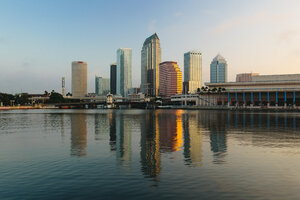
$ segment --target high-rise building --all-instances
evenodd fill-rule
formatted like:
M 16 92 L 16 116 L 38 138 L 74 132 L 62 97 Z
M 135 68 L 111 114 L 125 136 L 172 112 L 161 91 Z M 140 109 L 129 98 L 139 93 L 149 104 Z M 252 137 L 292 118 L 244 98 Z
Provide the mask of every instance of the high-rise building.
M 75 97 L 84 97 L 87 93 L 87 63 L 82 61 L 76 61 L 72 62 L 72 96 Z
M 152 96 L 156 96 L 158 95 L 159 83 L 159 65 L 161 62 L 161 53 L 160 42 L 158 37 L 156 33 L 146 39 L 143 45 L 141 53 L 141 92 Z
M 62 96 L 65 96 L 66 95 L 65 82 L 65 77 L 62 77 Z
M 169 97 L 176 94 L 182 94 L 182 72 L 181 72 L 179 67 L 176 62 L 170 61 L 166 61 L 168 62 L 164 62 L 160 63 L 159 68 L 160 72 L 159 77 L 159 93 L 160 95 L 165 97 Z
M 184 85 L 184 93 L 194 93 L 198 90 L 197 89 L 202 87 L 202 56 L 201 52 L 197 51 L 191 51 L 184 54 Z
M 124 96 L 122 97 L 127 97 L 129 89 L 132 88 L 132 49 L 130 48 L 121 48 L 117 50 L 117 94 Z
M 222 57 L 219 53 L 213 60 L 211 63 L 210 68 L 210 82 L 213 83 L 223 83 L 227 82 L 227 63 L 224 57 Z
M 98 77 L 96 75 L 95 80 L 95 91 L 96 95 L 103 96 L 103 95 L 107 95 L 110 91 L 110 79 L 106 78 Z
M 237 74 L 236 77 L 236 82 L 250 82 L 252 81 L 252 77 L 257 76 L 259 76 L 259 73 L 243 73 L 241 74 Z
M 110 65 L 110 93 L 115 95 L 117 90 L 116 86 L 117 84 L 117 63 L 114 63 Z

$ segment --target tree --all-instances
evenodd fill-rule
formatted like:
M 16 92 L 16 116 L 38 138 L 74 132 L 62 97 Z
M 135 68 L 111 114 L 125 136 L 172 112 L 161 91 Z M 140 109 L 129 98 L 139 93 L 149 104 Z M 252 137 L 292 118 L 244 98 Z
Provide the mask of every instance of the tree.
M 65 102 L 65 100 L 62 95 L 58 93 L 53 90 L 50 95 L 50 97 L 48 101 L 47 99 L 47 103 L 61 103 Z
M 21 94 L 15 95 L 15 104 L 25 105 L 29 103 L 30 103 L 29 98 L 27 93 L 25 93 Z

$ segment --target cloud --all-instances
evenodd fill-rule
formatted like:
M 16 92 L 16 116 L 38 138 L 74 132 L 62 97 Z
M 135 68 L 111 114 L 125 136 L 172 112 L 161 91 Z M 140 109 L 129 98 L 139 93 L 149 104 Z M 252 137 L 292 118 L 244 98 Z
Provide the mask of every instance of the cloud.
M 179 11 L 175 12 L 174 15 L 175 17 L 179 17 L 183 15 L 183 13 Z
M 151 32 L 156 32 L 156 28 L 157 30 L 156 26 L 157 22 L 156 20 L 151 20 L 149 24 L 148 25 L 148 31 Z
M 279 15 L 271 14 L 267 12 L 260 12 L 249 16 L 240 17 L 236 17 L 225 21 L 214 28 L 212 30 L 213 33 L 222 33 L 247 25 L 254 25 L 266 23 L 267 24 L 277 24 L 280 22 L 286 21 L 286 20 L 290 19 L 291 15 L 289 14 L 283 14 Z
M 294 29 L 289 29 L 291 30 L 286 30 L 281 32 L 279 36 L 279 41 L 282 43 L 289 43 L 295 38 L 298 36 L 299 36 L 299 31 Z

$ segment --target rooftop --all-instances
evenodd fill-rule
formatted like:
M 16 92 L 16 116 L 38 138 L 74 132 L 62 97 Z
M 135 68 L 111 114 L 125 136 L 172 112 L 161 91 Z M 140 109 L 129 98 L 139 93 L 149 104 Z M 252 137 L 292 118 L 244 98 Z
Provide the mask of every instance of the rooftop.
M 149 43 L 154 39 L 158 39 L 159 41 L 159 39 L 156 33 L 154 33 L 154 34 L 147 38 L 144 43 L 143 45 L 147 45 L 145 44 Z

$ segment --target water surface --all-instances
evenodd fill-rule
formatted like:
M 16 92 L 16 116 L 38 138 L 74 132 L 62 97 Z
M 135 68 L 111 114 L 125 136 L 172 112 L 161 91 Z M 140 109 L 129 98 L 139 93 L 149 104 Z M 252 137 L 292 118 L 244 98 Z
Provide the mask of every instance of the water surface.
M 218 111 L 153 110 L 26 110 L 24 111 L 5 111 L 0 113 L 0 199 L 151 199 L 155 198 L 174 199 L 188 198 L 201 199 L 300 199 L 300 113 L 261 113 Z

